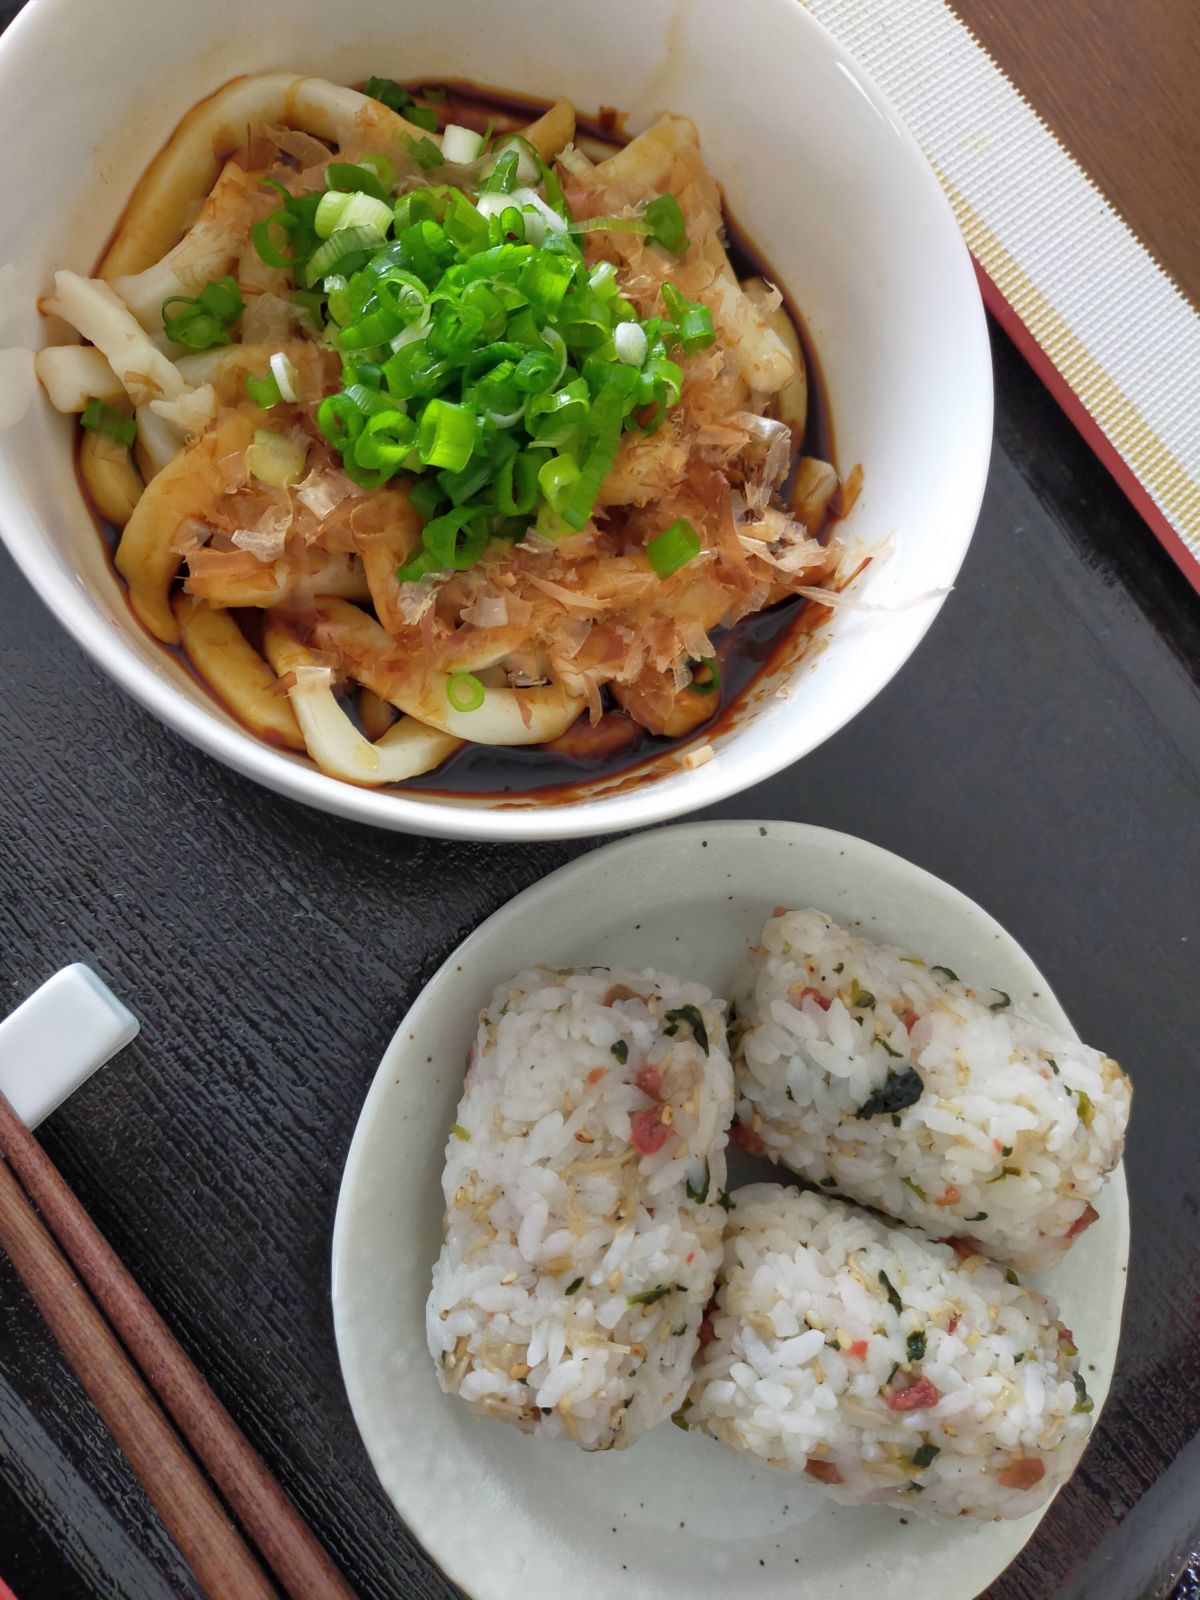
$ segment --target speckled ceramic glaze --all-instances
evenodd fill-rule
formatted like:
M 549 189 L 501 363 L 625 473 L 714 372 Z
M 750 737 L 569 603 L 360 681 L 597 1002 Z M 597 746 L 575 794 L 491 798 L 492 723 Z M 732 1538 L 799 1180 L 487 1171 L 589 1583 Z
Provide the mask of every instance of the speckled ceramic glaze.
M 591 1456 L 476 1417 L 439 1389 L 426 1346 L 423 1310 L 442 1233 L 441 1161 L 481 1003 L 498 981 L 530 963 L 652 965 L 726 992 L 750 941 L 777 903 L 819 906 L 845 926 L 953 964 L 967 978 L 1004 989 L 1055 1030 L 1074 1031 L 1033 962 L 993 919 L 959 892 L 896 856 L 842 834 L 792 824 L 728 822 L 682 826 L 609 846 L 551 875 L 490 918 L 451 955 L 404 1019 L 380 1065 L 350 1150 L 335 1230 L 333 1295 L 339 1354 L 356 1419 L 381 1481 L 411 1529 L 446 1572 L 476 1600 L 556 1600 L 557 1596 L 618 1593 L 628 1600 L 727 1600 L 825 1600 L 886 1593 L 888 1600 L 972 1600 L 1024 1546 L 1041 1517 L 991 1524 L 921 1522 L 882 1508 L 839 1508 L 804 1480 L 749 1461 L 700 1436 L 661 1426 L 627 1452 Z M 1099 1201 L 1100 1219 L 1055 1271 L 1028 1280 L 1056 1299 L 1076 1338 L 1098 1414 L 1109 1386 L 1117 1345 L 1128 1251 L 1128 1212 L 1123 1171 L 1119 1168 Z

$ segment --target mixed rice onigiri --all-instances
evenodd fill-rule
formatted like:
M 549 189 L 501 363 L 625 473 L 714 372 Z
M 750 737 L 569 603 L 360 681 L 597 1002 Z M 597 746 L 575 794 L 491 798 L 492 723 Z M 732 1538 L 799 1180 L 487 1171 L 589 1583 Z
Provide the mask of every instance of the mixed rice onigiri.
M 722 1002 L 701 986 L 649 971 L 537 969 L 522 972 L 496 989 L 483 1013 L 444 1167 L 445 1237 L 427 1306 L 427 1335 L 442 1387 L 477 1410 L 547 1438 L 566 1437 L 588 1450 L 620 1448 L 676 1410 L 686 1397 L 701 1322 L 721 1257 L 726 1141 L 734 1104 Z
M 821 1195 L 758 1183 L 734 1193 L 720 1284 L 685 1418 L 739 1451 L 803 1472 L 842 1504 L 887 1503 L 927 1516 L 1019 1517 L 1036 1508 L 1070 1475 L 1087 1439 L 1092 1408 L 1071 1337 L 1047 1301 L 980 1256 L 961 1262 L 952 1249 Z
M 976 991 L 946 967 L 931 966 L 903 950 L 851 935 L 818 910 L 777 912 L 766 924 L 751 959 L 750 981 L 737 1001 L 738 1142 L 782 1162 L 812 1182 L 940 1237 L 967 1238 L 996 1259 L 1029 1268 L 1052 1265 L 1097 1215 L 1093 1201 L 1121 1156 L 1131 1097 L 1130 1084 L 1114 1059 L 1043 1027 L 998 990 Z
M 440 1386 L 478 1412 L 589 1450 L 621 1448 L 669 1416 L 765 1462 L 798 1470 L 843 1504 L 885 1503 L 930 1517 L 1016 1518 L 1040 1506 L 1072 1473 L 1087 1439 L 1092 1408 L 1072 1338 L 1047 1300 L 1019 1282 L 1011 1265 L 1052 1265 L 1096 1215 L 1094 1200 L 1121 1156 L 1131 1087 L 1115 1060 L 1045 1029 L 998 990 L 978 992 L 948 969 L 853 935 L 814 910 L 774 913 L 752 953 L 729 1056 L 724 1003 L 702 986 L 652 971 L 528 969 L 497 987 L 482 1014 L 444 1164 L 445 1236 L 425 1314 Z M 737 1069 L 737 1142 L 786 1163 L 816 1188 L 812 1193 L 763 1183 L 724 1192 Z M 876 1217 L 832 1195 L 832 1190 L 886 1214 Z

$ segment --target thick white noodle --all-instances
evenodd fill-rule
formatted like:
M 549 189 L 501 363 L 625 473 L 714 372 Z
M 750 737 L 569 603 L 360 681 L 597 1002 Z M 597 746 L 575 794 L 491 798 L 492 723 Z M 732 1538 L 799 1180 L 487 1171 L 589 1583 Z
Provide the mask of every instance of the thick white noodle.
M 85 278 L 64 268 L 55 273 L 55 294 L 41 304 L 44 312 L 61 317 L 101 351 L 136 407 L 156 398 L 176 399 L 190 387 L 170 360 L 161 353 L 111 286 L 101 280 Z
M 93 396 L 107 402 L 126 399 L 125 389 L 102 352 L 94 347 L 81 345 L 48 346 L 35 354 L 35 369 L 52 405 L 60 411 L 67 413 L 81 412 Z

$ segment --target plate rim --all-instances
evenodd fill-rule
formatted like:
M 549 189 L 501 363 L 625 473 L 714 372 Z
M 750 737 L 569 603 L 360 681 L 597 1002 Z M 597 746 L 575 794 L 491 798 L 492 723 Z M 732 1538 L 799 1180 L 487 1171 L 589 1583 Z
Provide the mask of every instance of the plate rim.
M 382 1053 L 361 1108 L 342 1169 L 331 1243 L 331 1307 L 339 1370 L 358 1434 L 381 1488 L 406 1531 L 438 1571 L 472 1600 L 492 1600 L 474 1578 L 457 1569 L 452 1549 L 435 1551 L 424 1530 L 417 1527 L 384 1477 L 368 1438 L 369 1424 L 367 1395 L 358 1393 L 358 1381 L 348 1360 L 350 1313 L 339 1290 L 342 1263 L 346 1257 L 360 1174 L 378 1105 L 388 1096 L 414 1013 L 433 1002 L 433 993 L 470 959 L 476 945 L 485 944 L 495 923 L 535 911 L 538 903 L 556 896 L 562 884 L 620 855 L 635 854 L 666 836 L 683 843 L 691 837 L 740 834 L 747 838 L 785 835 L 794 845 L 849 846 L 926 882 L 934 892 L 962 902 L 968 915 L 981 919 L 988 929 L 1015 948 L 1039 977 L 1038 997 L 1073 1037 L 1080 1038 L 1053 988 L 1021 943 L 988 911 L 960 889 L 920 865 L 870 840 L 820 825 L 769 818 L 722 818 L 664 825 L 622 837 L 586 851 L 549 872 L 498 906 L 450 950 L 405 1010 Z M 1110 1175 L 1106 1191 L 1110 1214 L 1116 1227 L 1114 1274 L 1120 1285 L 1112 1369 L 1099 1396 L 1088 1445 L 1094 1440 L 1110 1393 L 1120 1351 L 1130 1247 L 1130 1212 L 1124 1158 Z M 1065 1483 L 1037 1513 L 1020 1546 L 986 1579 L 985 1589 L 1019 1556 L 1049 1512 Z

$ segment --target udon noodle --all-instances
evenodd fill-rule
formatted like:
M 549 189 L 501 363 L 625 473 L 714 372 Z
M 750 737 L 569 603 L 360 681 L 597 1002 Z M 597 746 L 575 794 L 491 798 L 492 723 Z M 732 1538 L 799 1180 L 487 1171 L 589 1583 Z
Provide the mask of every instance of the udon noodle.
M 721 197 L 688 119 L 667 115 L 615 153 L 577 140 L 575 109 L 562 100 L 519 134 L 438 125 L 435 103 L 379 79 L 366 92 L 281 74 L 236 80 L 192 110 L 142 179 L 94 278 L 62 270 L 43 306 L 86 341 L 41 350 L 37 369 L 52 404 L 82 417 L 81 473 L 98 513 L 121 530 L 115 558 L 137 617 L 163 645 L 178 646 L 228 709 L 264 740 L 308 754 L 326 775 L 368 786 L 401 782 L 440 767 L 463 743 L 542 746 L 603 717 L 676 739 L 702 726 L 721 705 L 715 632 L 810 587 L 837 584 L 840 550 L 820 534 L 846 498 L 831 464 L 801 455 L 808 402 L 803 351 L 777 291 L 760 279 L 738 282 L 724 246 Z

